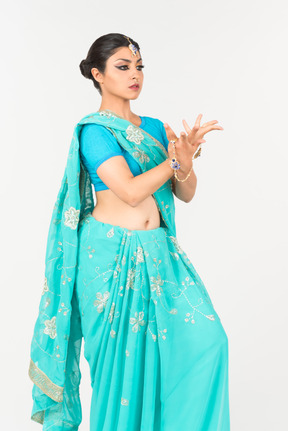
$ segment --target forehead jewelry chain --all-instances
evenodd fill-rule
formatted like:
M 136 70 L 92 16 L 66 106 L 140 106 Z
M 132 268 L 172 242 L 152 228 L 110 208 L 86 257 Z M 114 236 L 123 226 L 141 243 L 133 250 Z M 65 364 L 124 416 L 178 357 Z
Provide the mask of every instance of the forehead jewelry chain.
M 193 168 L 193 164 L 188 174 L 185 179 L 179 179 L 177 174 L 177 170 L 179 170 L 181 166 L 179 162 L 177 160 L 175 156 L 175 140 L 174 140 L 169 141 L 173 144 L 173 156 L 171 160 L 169 160 L 169 164 L 174 170 L 174 177 L 179 181 L 183 182 L 187 180 L 191 173 Z M 192 161 L 199 157 L 201 153 L 201 143 L 197 151 L 193 154 Z
M 133 56 L 136 56 L 138 50 L 136 46 L 133 44 L 132 43 L 128 37 L 127 36 L 123 36 L 129 41 L 129 46 L 128 46 L 131 51 Z

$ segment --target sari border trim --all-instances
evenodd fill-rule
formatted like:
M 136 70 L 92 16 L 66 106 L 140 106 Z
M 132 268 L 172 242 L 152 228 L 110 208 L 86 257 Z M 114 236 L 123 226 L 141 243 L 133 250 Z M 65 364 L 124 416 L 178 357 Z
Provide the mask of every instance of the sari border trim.
M 46 374 L 37 367 L 31 358 L 30 357 L 30 361 L 28 373 L 30 378 L 46 395 L 52 399 L 57 402 L 63 402 L 63 392 L 64 388 L 53 383 Z
M 31 418 L 34 421 L 41 424 L 44 424 L 44 419 L 45 413 L 42 409 L 42 411 L 37 412 L 32 415 Z

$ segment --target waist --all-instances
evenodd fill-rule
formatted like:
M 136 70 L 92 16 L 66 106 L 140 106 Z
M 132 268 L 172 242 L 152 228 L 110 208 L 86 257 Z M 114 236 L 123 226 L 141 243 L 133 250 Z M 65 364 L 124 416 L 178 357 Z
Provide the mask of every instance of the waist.
M 131 206 L 122 201 L 117 197 L 109 195 L 105 190 L 105 197 L 101 196 L 99 199 L 99 193 L 103 194 L 103 192 L 97 192 L 96 199 L 97 197 L 97 203 L 92 212 L 92 216 L 98 221 L 114 225 L 133 230 L 146 230 L 158 228 L 162 225 L 162 218 L 155 201 L 152 195 L 148 196 L 143 202 L 136 207 Z

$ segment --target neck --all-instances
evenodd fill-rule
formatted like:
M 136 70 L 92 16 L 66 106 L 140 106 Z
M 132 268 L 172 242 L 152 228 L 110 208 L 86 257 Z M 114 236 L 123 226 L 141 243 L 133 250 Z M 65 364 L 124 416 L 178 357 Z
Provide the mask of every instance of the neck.
M 120 117 L 129 121 L 133 120 L 137 117 L 138 119 L 138 116 L 131 111 L 130 106 L 130 100 L 128 100 L 124 101 L 123 98 L 121 101 L 117 101 L 111 102 L 110 103 L 102 101 L 102 102 L 99 108 L 99 111 L 104 110 L 109 110 L 113 112 Z

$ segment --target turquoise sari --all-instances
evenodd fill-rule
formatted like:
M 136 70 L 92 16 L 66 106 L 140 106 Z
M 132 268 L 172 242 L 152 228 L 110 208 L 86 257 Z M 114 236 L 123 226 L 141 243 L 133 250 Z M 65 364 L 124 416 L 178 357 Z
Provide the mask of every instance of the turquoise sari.
M 119 117 L 111 111 L 105 110 L 85 116 L 75 127 L 64 174 L 52 215 L 48 236 L 45 261 L 45 277 L 31 345 L 29 375 L 33 383 L 32 395 L 33 401 L 31 419 L 43 425 L 43 430 L 58 431 L 77 430 L 82 420 L 82 413 L 79 388 L 81 379 L 80 362 L 81 345 L 84 338 L 84 355 L 90 367 L 92 394 L 90 416 L 90 431 L 173 431 L 177 430 L 210 431 L 230 431 L 228 367 L 228 339 L 219 317 L 214 308 L 209 294 L 191 262 L 179 244 L 176 236 L 174 199 L 171 178 L 152 195 L 160 213 L 161 222 L 158 228 L 147 230 L 132 230 L 96 220 L 92 215 L 94 204 L 91 179 L 80 158 L 79 145 L 80 132 L 84 124 L 93 123 L 103 125 L 111 131 L 121 146 L 131 154 L 144 173 L 161 163 L 169 156 L 163 144 L 142 129 Z

